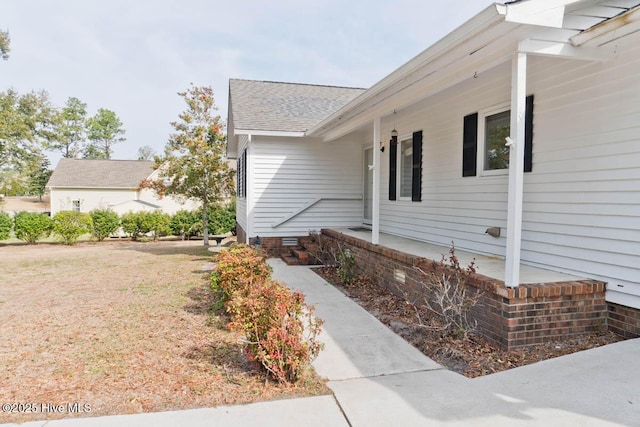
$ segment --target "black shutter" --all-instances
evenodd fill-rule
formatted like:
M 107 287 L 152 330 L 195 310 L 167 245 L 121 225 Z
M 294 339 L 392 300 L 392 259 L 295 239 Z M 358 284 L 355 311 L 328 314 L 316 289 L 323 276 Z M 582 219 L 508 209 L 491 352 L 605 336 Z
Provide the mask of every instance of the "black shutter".
M 389 200 L 396 200 L 396 182 L 397 160 L 397 138 L 395 135 L 390 141 L 390 151 L 389 176 Z
M 525 142 L 524 165 L 524 172 L 532 172 L 532 162 L 533 140 L 533 117 L 534 101 L 534 97 L 535 96 L 531 95 L 526 97 L 525 118 Z
M 242 170 L 243 174 L 242 181 L 243 186 L 242 191 L 243 197 L 247 197 L 247 150 L 245 149 L 243 153 L 242 164 Z
M 472 114 L 464 117 L 463 134 L 463 177 L 476 176 L 477 150 L 478 118 L 478 113 Z
M 421 201 L 422 167 L 422 140 L 423 138 L 422 131 L 413 132 L 412 169 L 412 201 Z

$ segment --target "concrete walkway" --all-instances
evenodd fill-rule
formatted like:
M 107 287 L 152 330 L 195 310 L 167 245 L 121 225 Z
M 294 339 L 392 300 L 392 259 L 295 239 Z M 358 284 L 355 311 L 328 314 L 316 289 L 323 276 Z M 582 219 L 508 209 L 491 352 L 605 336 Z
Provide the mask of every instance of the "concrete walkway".
M 166 426 L 437 426 L 640 426 L 640 339 L 631 340 L 476 379 L 470 379 L 446 370 L 405 342 L 350 299 L 323 280 L 307 267 L 290 267 L 278 260 L 270 260 L 275 278 L 306 294 L 308 303 L 316 305 L 317 315 L 325 320 L 322 337 L 326 347 L 314 363 L 317 372 L 326 378 L 335 395 L 256 403 L 248 405 L 158 413 L 38 422 L 23 424 L 29 426 L 65 427 Z

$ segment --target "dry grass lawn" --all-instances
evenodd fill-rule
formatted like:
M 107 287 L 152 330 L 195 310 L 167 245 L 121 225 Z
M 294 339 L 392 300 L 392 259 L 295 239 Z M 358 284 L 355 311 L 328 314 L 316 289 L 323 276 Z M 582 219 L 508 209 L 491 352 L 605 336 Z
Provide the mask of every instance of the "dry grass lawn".
M 17 413 L 0 412 L 0 422 L 16 422 L 77 416 L 137 413 L 242 403 L 259 400 L 327 393 L 324 385 L 313 376 L 295 387 L 287 387 L 268 382 L 246 362 L 238 336 L 222 330 L 223 320 L 211 313 L 212 296 L 207 285 L 209 273 L 202 273 L 202 267 L 212 259 L 200 242 L 135 243 L 126 241 L 100 243 L 85 243 L 70 247 L 59 245 L 0 245 L 0 395 L 0 404 L 34 404 L 41 410 L 41 404 L 90 404 L 91 414 Z

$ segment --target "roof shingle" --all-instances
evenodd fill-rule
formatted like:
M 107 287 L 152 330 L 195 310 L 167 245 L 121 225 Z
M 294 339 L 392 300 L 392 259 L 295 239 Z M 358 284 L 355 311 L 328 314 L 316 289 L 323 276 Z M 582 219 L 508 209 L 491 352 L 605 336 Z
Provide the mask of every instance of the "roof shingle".
M 46 187 L 65 187 L 82 188 L 138 188 L 141 181 L 150 176 L 154 169 L 154 161 L 128 160 L 111 160 L 77 159 L 62 158 L 59 162 L 49 180 Z
M 291 83 L 231 79 L 229 83 L 229 90 L 230 104 L 235 128 L 247 130 L 280 131 L 303 132 L 318 123 L 365 91 L 366 89 Z

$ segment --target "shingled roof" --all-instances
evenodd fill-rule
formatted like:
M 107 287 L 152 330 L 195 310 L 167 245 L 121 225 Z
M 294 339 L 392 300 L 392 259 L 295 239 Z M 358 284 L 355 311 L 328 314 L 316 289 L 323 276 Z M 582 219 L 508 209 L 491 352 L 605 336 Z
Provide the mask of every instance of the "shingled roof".
M 138 188 L 141 181 L 150 176 L 153 171 L 154 161 L 128 160 L 110 160 L 76 159 L 61 158 L 47 184 L 48 188 Z
M 365 89 L 344 87 L 262 81 L 231 79 L 229 83 L 229 101 L 235 129 L 252 130 L 303 132 L 324 119 L 365 91 Z

